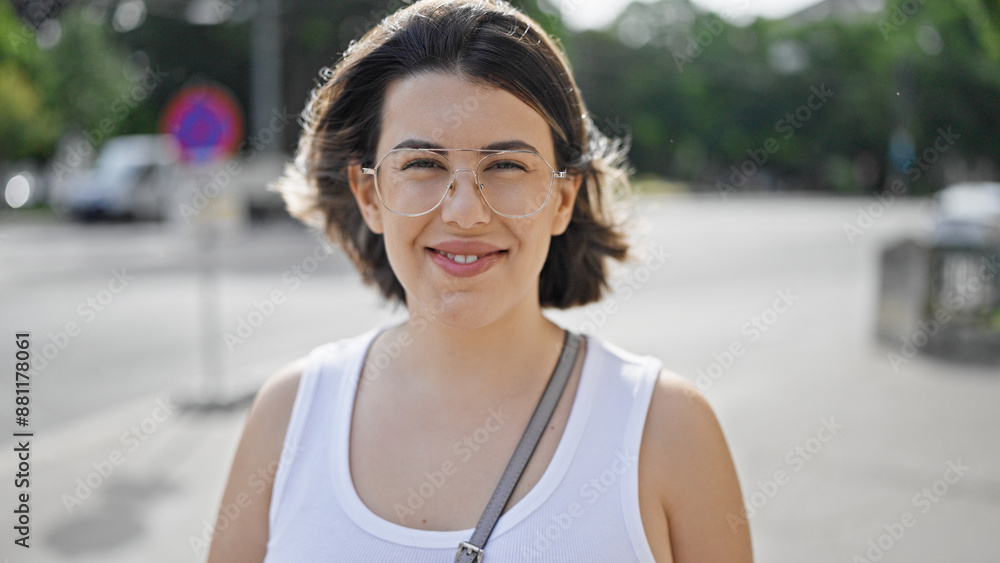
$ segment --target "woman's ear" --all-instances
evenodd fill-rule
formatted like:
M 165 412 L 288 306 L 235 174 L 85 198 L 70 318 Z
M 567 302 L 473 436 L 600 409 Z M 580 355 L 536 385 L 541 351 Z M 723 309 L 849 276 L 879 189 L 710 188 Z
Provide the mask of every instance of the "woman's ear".
M 382 215 L 382 207 L 375 189 L 374 179 L 372 175 L 362 173 L 362 168 L 360 163 L 356 161 L 350 164 L 347 169 L 350 188 L 365 222 L 371 231 L 377 234 L 383 234 Z
M 575 172 L 570 172 L 565 179 L 555 179 L 554 192 L 556 208 L 553 222 L 551 236 L 557 236 L 563 234 L 571 221 L 577 195 L 582 185 L 583 178 L 582 174 Z

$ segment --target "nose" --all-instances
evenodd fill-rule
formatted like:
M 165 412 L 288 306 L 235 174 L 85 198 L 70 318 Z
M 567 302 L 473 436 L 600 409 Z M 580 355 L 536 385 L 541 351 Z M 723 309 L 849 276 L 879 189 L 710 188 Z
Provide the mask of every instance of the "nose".
M 489 222 L 492 213 L 481 193 L 477 177 L 473 169 L 456 169 L 453 174 L 452 181 L 449 187 L 449 191 L 442 205 L 442 219 L 448 222 L 454 223 L 463 228 L 470 228 L 478 224 Z

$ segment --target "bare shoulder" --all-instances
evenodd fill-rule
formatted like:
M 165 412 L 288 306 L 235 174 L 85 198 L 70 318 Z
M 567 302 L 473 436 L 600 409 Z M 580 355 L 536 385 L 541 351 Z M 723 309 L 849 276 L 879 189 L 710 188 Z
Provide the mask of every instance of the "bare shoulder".
M 253 454 L 253 460 L 267 460 L 268 465 L 275 463 L 281 451 L 302 374 L 304 373 L 306 358 L 302 358 L 288 364 L 269 377 L 261 387 L 248 413 L 239 448 L 245 450 L 247 454 Z M 238 450 L 236 461 L 241 461 Z
M 655 442 L 661 446 L 671 445 L 678 446 L 699 444 L 707 440 L 713 442 L 722 438 L 720 427 L 714 411 L 703 394 L 691 383 L 676 373 L 663 369 L 660 373 L 654 389 L 647 418 L 647 428 L 654 430 L 653 435 L 660 438 Z M 671 457 L 677 456 L 675 451 Z
M 706 398 L 694 385 L 675 373 L 662 370 L 653 392 L 642 440 L 640 455 L 641 486 L 655 493 L 666 519 L 673 561 L 680 563 L 704 561 L 750 562 L 752 557 L 749 531 L 744 518 L 742 495 L 735 468 L 725 436 L 714 411 Z
M 223 495 L 209 553 L 208 563 L 218 563 L 232 561 L 259 562 L 264 560 L 268 535 L 268 517 L 274 478 L 281 455 L 284 439 L 306 360 L 302 358 L 285 366 L 270 377 L 261 387 L 248 413 Z
M 272 424 L 271 428 L 275 433 L 279 433 L 283 439 L 298 390 L 300 380 L 305 369 L 307 358 L 303 357 L 286 365 L 267 379 L 260 389 L 248 414 L 248 426 L 250 420 L 259 419 L 264 419 Z

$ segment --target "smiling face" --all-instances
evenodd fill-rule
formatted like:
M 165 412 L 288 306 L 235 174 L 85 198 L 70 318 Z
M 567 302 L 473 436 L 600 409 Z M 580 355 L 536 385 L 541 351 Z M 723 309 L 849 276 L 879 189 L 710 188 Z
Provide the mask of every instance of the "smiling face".
M 360 164 L 350 169 L 351 186 L 369 229 L 384 236 L 387 255 L 393 270 L 405 290 L 408 309 L 455 328 L 478 328 L 502 319 L 539 313 L 538 278 L 547 256 L 551 236 L 561 234 L 568 227 L 580 178 L 553 179 L 552 192 L 542 211 L 527 218 L 506 218 L 493 212 L 477 189 L 472 172 L 458 171 L 454 187 L 435 210 L 417 217 L 400 216 L 387 210 L 378 200 L 373 176 L 361 174 Z M 427 147 L 452 149 L 535 150 L 552 166 L 558 169 L 549 125 L 540 114 L 509 92 L 453 74 L 426 72 L 394 82 L 385 93 L 381 134 L 376 150 L 377 158 L 398 147 Z M 484 155 L 473 150 L 448 153 L 453 169 L 475 169 Z

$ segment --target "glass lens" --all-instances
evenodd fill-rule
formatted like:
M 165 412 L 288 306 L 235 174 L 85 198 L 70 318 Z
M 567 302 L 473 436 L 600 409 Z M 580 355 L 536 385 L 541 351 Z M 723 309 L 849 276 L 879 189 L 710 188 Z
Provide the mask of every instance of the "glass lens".
M 444 196 L 451 178 L 450 164 L 443 155 L 432 151 L 405 149 L 397 149 L 389 152 L 378 165 L 376 176 L 376 187 L 383 202 L 390 210 L 403 214 L 419 214 L 433 209 Z
M 418 215 L 435 208 L 445 196 L 453 176 L 453 163 L 445 155 L 451 151 L 458 160 L 478 157 L 478 151 L 393 149 L 381 160 L 376 169 L 376 187 L 384 205 L 394 212 L 407 215 Z M 540 210 L 547 200 L 552 184 L 552 170 L 541 156 L 533 152 L 508 151 L 485 156 L 479 163 L 476 173 L 484 200 L 498 213 L 513 216 L 528 216 Z M 460 153 L 470 154 L 463 158 Z
M 542 208 L 548 197 L 552 182 L 553 171 L 541 156 L 533 152 L 518 152 L 514 151 L 488 156 L 481 162 L 477 174 L 483 186 L 483 196 L 493 209 L 502 214 L 518 216 L 530 215 Z

